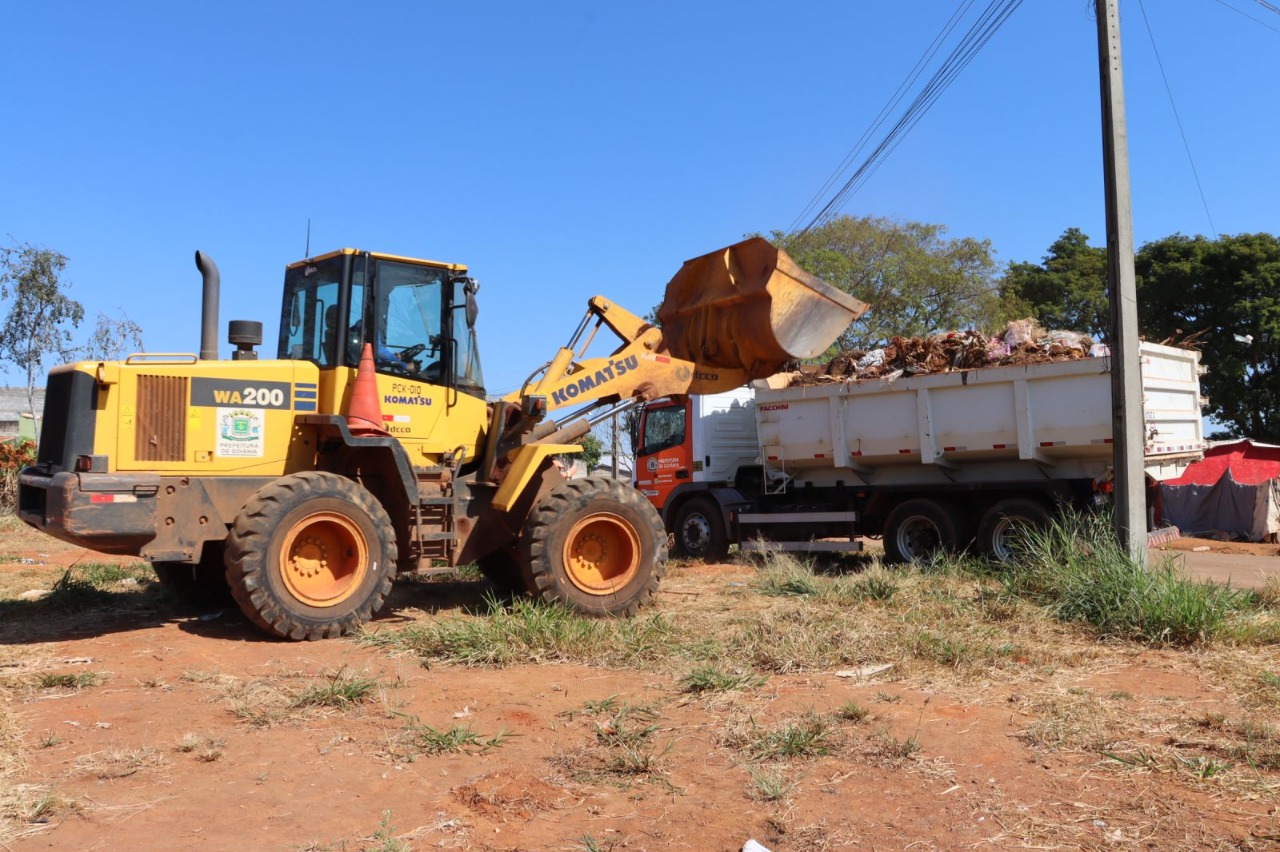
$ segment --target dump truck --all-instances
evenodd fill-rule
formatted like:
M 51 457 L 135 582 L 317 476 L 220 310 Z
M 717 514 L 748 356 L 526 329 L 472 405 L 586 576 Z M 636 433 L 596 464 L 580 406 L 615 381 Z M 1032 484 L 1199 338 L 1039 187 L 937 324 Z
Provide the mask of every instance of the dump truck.
M 635 485 L 661 513 L 678 555 L 718 559 L 735 543 L 745 550 L 851 551 L 861 548 L 861 537 L 882 537 L 886 559 L 895 562 L 923 561 L 939 550 L 973 549 L 1003 561 L 1010 557 L 1019 525 L 1044 525 L 1061 506 L 1084 509 L 1103 499 L 1110 488 L 1113 450 L 1110 357 L 958 370 L 917 376 L 790 386 L 792 374 L 780 374 L 722 394 L 650 401 L 638 421 Z M 1204 452 L 1199 352 L 1143 342 L 1140 349 L 1145 427 L 1145 467 L 1149 485 L 1177 475 Z
M 666 396 L 722 391 L 777 371 L 791 358 L 814 357 L 866 306 L 808 274 L 768 242 L 754 238 L 687 262 L 666 286 L 666 333 L 599 295 L 567 343 L 510 395 L 487 399 L 476 337 L 478 284 L 463 265 L 347 248 L 292 263 L 285 270 L 276 358 L 260 359 L 261 321 L 230 322 L 231 360 L 217 358 L 219 271 L 209 256 L 195 253 L 204 284 L 200 353 L 139 353 L 118 361 L 87 361 L 55 367 L 49 375 L 37 462 L 19 474 L 19 514 L 25 522 L 58 538 L 102 552 L 139 556 L 151 562 L 161 581 L 184 589 L 227 589 L 251 621 L 277 638 L 314 639 L 348 633 L 380 612 L 397 572 L 449 570 L 474 562 L 496 584 L 591 615 L 630 615 L 654 595 L 667 560 L 667 537 L 655 509 L 626 484 L 603 478 L 564 481 L 555 463 L 595 422 L 637 402 Z M 618 339 L 609 354 L 587 357 L 587 351 L 603 325 Z

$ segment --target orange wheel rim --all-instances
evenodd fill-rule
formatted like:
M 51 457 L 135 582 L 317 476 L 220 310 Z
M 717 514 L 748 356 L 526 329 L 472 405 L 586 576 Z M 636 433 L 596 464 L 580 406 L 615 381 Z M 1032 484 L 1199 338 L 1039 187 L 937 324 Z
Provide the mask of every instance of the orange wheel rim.
M 295 598 L 311 607 L 330 607 L 342 603 L 360 586 L 368 569 L 368 547 L 362 531 L 348 518 L 336 512 L 319 512 L 303 518 L 290 529 L 281 546 L 281 571 L 286 587 Z
M 608 514 L 596 514 L 579 521 L 571 529 L 565 541 L 563 552 L 565 569 L 569 579 L 579 590 L 592 595 L 605 595 L 614 593 L 630 582 L 639 570 L 641 548 L 639 539 L 633 527 L 619 516 Z

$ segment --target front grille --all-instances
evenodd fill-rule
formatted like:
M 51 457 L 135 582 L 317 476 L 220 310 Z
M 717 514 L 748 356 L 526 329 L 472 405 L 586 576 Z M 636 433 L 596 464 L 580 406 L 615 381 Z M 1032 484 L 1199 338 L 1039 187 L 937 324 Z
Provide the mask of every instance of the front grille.
M 177 376 L 138 375 L 136 413 L 135 459 L 139 461 L 162 462 L 184 461 L 188 391 L 188 378 Z

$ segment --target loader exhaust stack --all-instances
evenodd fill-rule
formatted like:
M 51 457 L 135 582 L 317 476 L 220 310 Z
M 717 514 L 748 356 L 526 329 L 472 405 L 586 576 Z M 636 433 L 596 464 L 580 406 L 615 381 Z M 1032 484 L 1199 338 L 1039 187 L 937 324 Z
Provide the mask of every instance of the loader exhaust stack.
M 195 256 L 196 265 L 202 276 L 203 282 L 203 296 L 201 322 L 201 342 L 199 356 L 200 360 L 218 360 L 218 323 L 220 280 L 220 274 L 216 263 L 207 255 L 200 251 L 196 251 Z
M 658 316 L 662 324 L 663 350 L 678 358 L 716 367 L 746 370 L 752 378 L 763 378 L 780 371 L 788 361 L 819 357 L 868 306 L 802 270 L 785 252 L 758 236 L 686 262 L 668 284 Z

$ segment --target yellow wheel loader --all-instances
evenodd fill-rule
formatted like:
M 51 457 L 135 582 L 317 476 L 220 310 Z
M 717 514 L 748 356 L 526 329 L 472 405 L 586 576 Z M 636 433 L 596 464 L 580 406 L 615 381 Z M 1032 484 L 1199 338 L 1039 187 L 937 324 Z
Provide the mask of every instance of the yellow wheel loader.
M 464 266 L 345 248 L 286 267 L 276 358 L 258 360 L 262 323 L 231 321 L 232 360 L 217 358 L 218 271 L 206 254 L 195 255 L 205 283 L 200 354 L 143 353 L 115 362 L 83 362 L 56 367 L 50 373 L 37 463 L 20 474 L 19 512 L 25 522 L 64 540 L 106 553 L 138 555 L 152 563 L 163 583 L 227 590 L 255 625 L 276 636 L 302 640 L 341 635 L 370 620 L 382 608 L 396 572 L 446 570 L 473 562 L 497 585 L 593 615 L 631 615 L 654 595 L 665 567 L 668 540 L 656 510 L 627 484 L 599 477 L 565 480 L 554 461 L 596 422 L 631 404 L 661 396 L 720 391 L 775 372 L 788 360 L 819 355 L 865 306 L 807 274 L 765 240 L 753 239 L 688 262 L 668 285 L 659 329 L 598 296 L 566 346 L 506 398 L 486 399 L 475 334 L 477 284 Z M 587 358 L 587 350 L 603 325 L 617 338 L 609 355 Z

